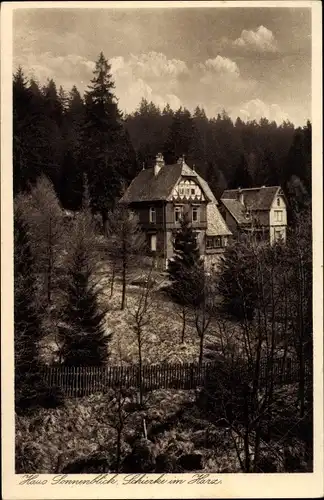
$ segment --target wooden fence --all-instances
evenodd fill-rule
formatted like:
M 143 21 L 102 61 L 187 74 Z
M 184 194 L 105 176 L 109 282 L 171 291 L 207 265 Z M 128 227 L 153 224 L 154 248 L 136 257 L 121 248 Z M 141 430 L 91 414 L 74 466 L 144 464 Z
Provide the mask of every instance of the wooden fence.
M 75 397 L 88 395 L 99 392 L 103 393 L 112 388 L 135 388 L 139 386 L 139 370 L 138 365 L 126 365 L 124 366 L 92 367 L 69 367 L 57 366 L 47 368 L 44 372 L 44 378 L 51 387 L 60 387 L 66 396 Z M 157 389 L 181 389 L 188 390 L 203 386 L 210 373 L 214 374 L 221 370 L 220 365 L 214 362 L 205 363 L 199 368 L 198 364 L 193 363 L 146 365 L 142 366 L 142 380 L 144 391 L 150 391 Z M 280 359 L 275 362 L 273 369 L 276 384 L 292 383 L 298 380 L 298 364 L 289 359 L 283 364 Z M 261 363 L 261 381 L 265 382 L 267 375 L 266 363 Z M 242 370 L 242 376 L 247 373 Z

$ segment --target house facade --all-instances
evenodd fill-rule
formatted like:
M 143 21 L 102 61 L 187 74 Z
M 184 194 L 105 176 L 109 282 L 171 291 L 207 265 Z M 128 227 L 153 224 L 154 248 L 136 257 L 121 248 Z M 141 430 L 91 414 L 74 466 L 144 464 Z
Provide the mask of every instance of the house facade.
M 218 209 L 218 203 L 207 183 L 197 172 L 186 164 L 184 158 L 180 158 L 176 164 L 165 165 L 162 154 L 158 154 L 153 167 L 142 170 L 132 182 L 125 193 L 120 202 L 125 204 L 137 214 L 141 226 L 147 237 L 147 254 L 154 258 L 160 268 L 166 268 L 169 260 L 173 255 L 173 236 L 175 231 L 179 230 L 181 217 L 186 212 L 190 219 L 192 227 L 196 234 L 198 245 L 207 267 L 217 264 L 224 251 L 231 233 Z
M 276 241 L 281 240 L 286 241 L 287 218 L 286 201 L 284 194 L 280 186 L 263 187 L 229 190 L 225 190 L 220 201 L 220 211 L 227 225 L 233 234 L 234 237 L 238 238 L 243 234 L 253 233 L 258 239 L 270 242 L 271 245 Z

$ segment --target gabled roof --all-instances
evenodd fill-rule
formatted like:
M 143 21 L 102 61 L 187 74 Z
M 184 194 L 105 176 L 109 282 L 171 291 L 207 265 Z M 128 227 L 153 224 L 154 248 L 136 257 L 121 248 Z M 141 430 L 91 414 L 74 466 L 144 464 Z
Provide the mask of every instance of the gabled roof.
M 166 165 L 161 168 L 157 175 L 154 175 L 154 168 L 149 168 L 141 171 L 134 180 L 133 180 L 120 201 L 122 203 L 127 203 L 157 201 L 166 201 L 171 195 L 173 188 L 181 177 L 186 177 L 195 179 L 203 191 L 208 201 L 213 202 L 217 204 L 217 200 L 210 189 L 206 181 L 202 178 L 186 164 L 177 163 L 170 165 Z
M 225 222 L 218 209 L 217 205 L 214 203 L 207 203 L 207 227 L 206 236 L 229 236 L 232 234 Z
M 221 197 L 221 201 L 224 202 L 224 200 L 239 200 L 239 195 L 243 194 L 244 203 L 248 209 L 253 210 L 270 210 L 272 204 L 275 196 L 281 192 L 280 186 L 272 186 L 268 187 L 262 186 L 263 187 L 241 189 L 227 190 L 224 191 Z M 231 206 L 234 207 L 234 204 Z
M 221 202 L 232 216 L 237 222 L 237 223 L 241 225 L 248 224 L 251 222 L 246 217 L 246 210 L 244 206 L 241 202 L 235 199 L 222 199 L 221 197 Z

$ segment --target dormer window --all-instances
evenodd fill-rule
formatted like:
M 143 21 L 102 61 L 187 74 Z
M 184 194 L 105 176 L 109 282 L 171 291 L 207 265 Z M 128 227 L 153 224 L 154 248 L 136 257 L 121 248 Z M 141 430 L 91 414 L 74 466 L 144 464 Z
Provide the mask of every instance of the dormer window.
M 156 223 L 156 211 L 155 207 L 150 207 L 149 214 L 149 219 L 150 223 Z

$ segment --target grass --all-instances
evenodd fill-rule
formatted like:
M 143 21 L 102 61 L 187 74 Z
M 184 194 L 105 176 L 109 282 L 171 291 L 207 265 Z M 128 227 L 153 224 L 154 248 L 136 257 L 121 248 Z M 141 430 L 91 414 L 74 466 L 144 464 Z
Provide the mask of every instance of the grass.
M 69 463 L 100 453 L 107 457 L 108 468 L 115 458 L 116 440 L 116 431 L 110 425 L 110 405 L 112 394 L 106 395 L 99 394 L 76 400 L 67 400 L 63 407 L 49 410 L 41 409 L 35 415 L 23 416 L 16 416 L 16 473 L 61 473 Z M 238 465 L 234 450 L 227 439 L 224 429 L 218 429 L 206 421 L 200 420 L 194 426 L 190 417 L 194 398 L 193 392 L 172 390 L 166 391 L 159 390 L 149 393 L 145 410 L 133 413 L 128 420 L 123 432 L 122 453 L 123 458 L 131 451 L 131 442 L 137 437 L 143 435 L 143 416 L 146 420 L 149 442 L 155 458 L 163 453 L 172 461 L 178 459 L 182 455 L 190 453 L 202 454 L 202 472 L 238 471 Z

